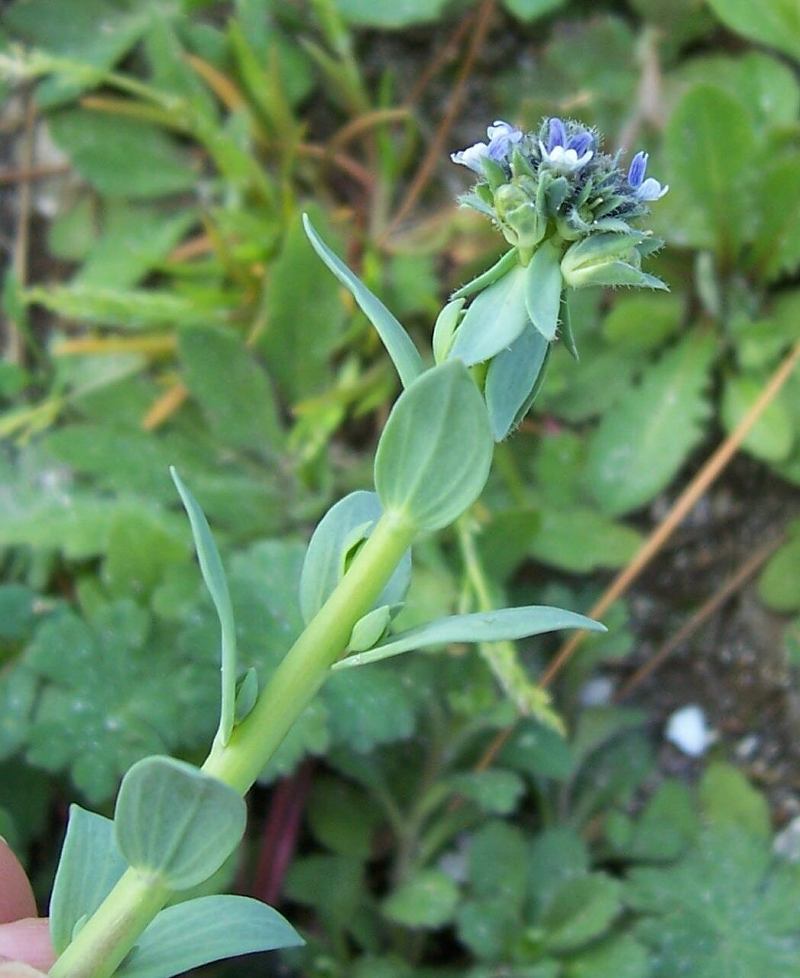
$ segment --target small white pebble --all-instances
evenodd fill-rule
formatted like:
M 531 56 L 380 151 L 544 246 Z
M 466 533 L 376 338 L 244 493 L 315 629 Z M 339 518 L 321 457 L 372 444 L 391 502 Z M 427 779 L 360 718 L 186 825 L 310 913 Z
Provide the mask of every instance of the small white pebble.
M 700 757 L 717 738 L 717 734 L 708 728 L 703 710 L 698 705 L 689 705 L 678 710 L 671 715 L 667 723 L 664 738 L 674 745 L 685 754 L 691 757 Z
M 773 844 L 773 850 L 776 854 L 794 862 L 800 862 L 800 816 L 795 816 L 785 827 L 781 832 L 776 835 Z
M 614 689 L 614 685 L 611 679 L 607 677 L 596 677 L 587 681 L 581 690 L 580 695 L 580 701 L 583 706 L 587 707 L 602 706 L 606 705 L 610 702 Z

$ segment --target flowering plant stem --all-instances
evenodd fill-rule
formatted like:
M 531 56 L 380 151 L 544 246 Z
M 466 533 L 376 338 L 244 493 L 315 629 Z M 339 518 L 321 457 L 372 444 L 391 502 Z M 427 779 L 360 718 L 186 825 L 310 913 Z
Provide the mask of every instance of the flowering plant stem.
M 371 608 L 416 535 L 416 528 L 393 513 L 384 513 L 335 590 L 281 662 L 250 714 L 236 728 L 225 746 L 216 740 L 202 770 L 245 795 L 290 729 L 322 685 L 329 670 L 346 649 L 354 624 Z M 173 894 L 157 879 L 129 869 L 52 967 L 51 978 L 111 978 L 140 935 Z

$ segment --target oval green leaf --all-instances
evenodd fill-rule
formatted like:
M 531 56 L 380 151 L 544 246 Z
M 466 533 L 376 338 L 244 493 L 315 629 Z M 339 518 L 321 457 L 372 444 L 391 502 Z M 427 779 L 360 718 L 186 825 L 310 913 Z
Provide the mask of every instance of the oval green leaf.
M 382 660 L 398 654 L 428 646 L 456 643 L 475 643 L 519 639 L 563 629 L 579 629 L 598 632 L 607 631 L 601 623 L 576 613 L 548 606 L 525 606 L 446 617 L 406 631 L 389 641 L 366 652 L 351 656 L 337 663 L 333 669 L 348 668 Z
M 468 366 L 487 360 L 512 344 L 525 328 L 529 319 L 525 304 L 526 269 L 517 265 L 501 278 L 485 289 L 472 301 L 456 333 L 449 355 L 449 359 L 460 359 Z
M 300 605 L 304 620 L 307 624 L 320 609 L 344 575 L 348 558 L 359 544 L 367 538 L 383 512 L 378 496 L 374 492 L 356 491 L 338 501 L 326 514 L 315 529 L 307 549 L 300 580 Z M 377 600 L 375 606 L 398 604 L 404 600 L 411 579 L 411 554 L 408 550 Z
M 190 900 L 171 906 L 160 912 L 147 928 L 117 974 L 119 978 L 170 978 L 211 962 L 238 955 L 302 945 L 303 941 L 297 932 L 276 910 L 252 898 L 230 895 L 212 895 Z
M 123 779 L 117 801 L 114 821 L 117 845 L 130 866 L 143 872 L 157 874 L 168 887 L 177 890 L 187 889 L 204 881 L 218 869 L 240 841 L 245 828 L 246 812 L 244 801 L 233 789 L 189 764 L 164 756 L 151 756 L 134 764 Z
M 484 392 L 493 438 L 498 442 L 504 439 L 532 404 L 531 395 L 539 388 L 539 381 L 549 353 L 550 344 L 534 326 L 528 325 L 511 346 L 493 358 L 488 368 Z
M 527 312 L 535 327 L 548 342 L 555 339 L 558 323 L 563 282 L 560 267 L 561 254 L 558 248 L 550 241 L 544 241 L 537 249 L 527 267 L 525 282 L 525 300 Z
M 475 501 L 485 485 L 492 459 L 493 443 L 484 401 L 463 364 L 458 361 L 451 360 L 423 374 L 396 402 L 380 439 L 375 459 L 375 485 L 384 511 L 396 513 L 420 531 L 432 531 L 448 525 Z

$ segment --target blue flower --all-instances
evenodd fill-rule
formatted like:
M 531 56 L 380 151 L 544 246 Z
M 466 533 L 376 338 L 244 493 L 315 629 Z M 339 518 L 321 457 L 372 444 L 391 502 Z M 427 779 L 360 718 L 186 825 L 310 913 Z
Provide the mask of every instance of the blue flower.
M 521 130 L 501 120 L 497 120 L 486 130 L 490 143 L 480 142 L 462 151 L 451 153 L 451 160 L 455 163 L 466 166 L 479 174 L 483 174 L 482 163 L 483 159 L 487 157 L 494 161 L 501 164 L 507 161 L 515 145 L 522 140 L 523 134 Z
M 588 163 L 594 155 L 593 147 L 593 136 L 589 131 L 579 128 L 568 137 L 565 125 L 561 119 L 554 117 L 549 120 L 547 144 L 539 142 L 542 161 L 561 174 L 568 175 L 580 169 Z
M 645 176 L 649 155 L 641 150 L 632 159 L 627 176 L 627 180 L 635 195 L 640 201 L 652 201 L 662 198 L 668 191 L 669 185 L 662 186 L 657 180 L 651 177 L 645 180 Z

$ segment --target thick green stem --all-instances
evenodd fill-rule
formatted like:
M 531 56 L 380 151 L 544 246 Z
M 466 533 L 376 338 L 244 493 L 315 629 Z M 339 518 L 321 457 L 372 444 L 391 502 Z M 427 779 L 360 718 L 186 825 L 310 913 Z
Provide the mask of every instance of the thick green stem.
M 202 770 L 245 794 L 324 681 L 331 666 L 344 652 L 355 623 L 369 611 L 415 536 L 415 528 L 395 514 L 384 514 L 338 586 L 286 655 L 262 693 L 254 709 L 234 731 L 226 746 L 216 741 Z M 129 869 L 51 969 L 52 978 L 110 978 L 145 928 L 171 897 L 171 892 L 152 878 L 148 879 Z
M 155 879 L 130 869 L 125 872 L 96 912 L 89 919 L 49 971 L 50 978 L 111 978 L 142 932 L 166 903 L 170 895 L 169 889 Z

